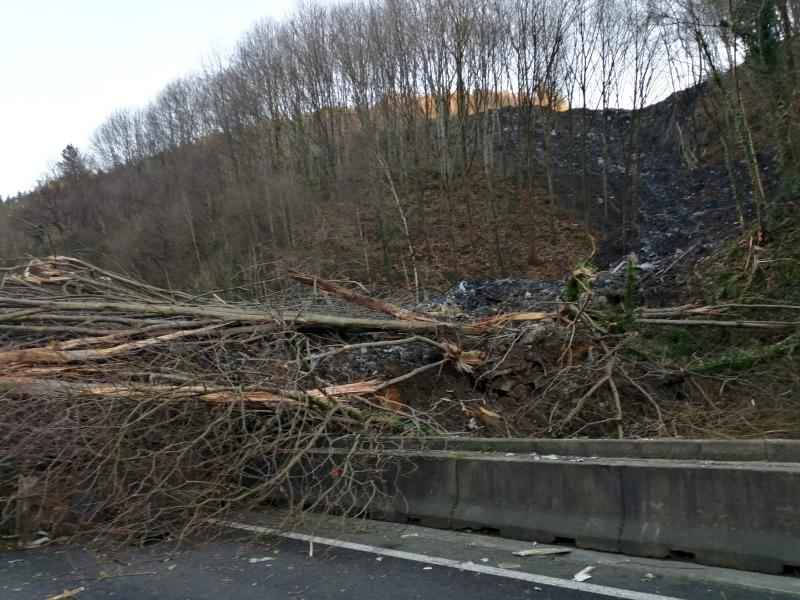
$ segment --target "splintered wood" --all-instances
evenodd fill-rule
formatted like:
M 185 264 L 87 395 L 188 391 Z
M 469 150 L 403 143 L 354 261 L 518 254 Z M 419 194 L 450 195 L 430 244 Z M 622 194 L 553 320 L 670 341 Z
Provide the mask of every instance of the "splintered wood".
M 195 399 L 210 403 L 243 402 L 262 406 L 303 403 L 325 407 L 340 406 L 352 418 L 362 417 L 360 406 L 408 416 L 414 412 L 402 402 L 397 384 L 450 362 L 460 372 L 469 372 L 483 361 L 484 353 L 477 349 L 465 350 L 457 343 L 436 338 L 458 338 L 458 332 L 483 331 L 496 322 L 459 324 L 439 321 L 313 276 L 291 271 L 290 277 L 350 302 L 390 315 L 393 319 L 356 318 L 276 309 L 251 303 L 230 303 L 213 296 L 210 301 L 199 301 L 188 294 L 160 289 L 67 257 L 52 257 L 5 269 L 0 282 L 0 394 L 19 396 L 84 396 L 131 400 L 159 398 L 165 401 Z M 413 344 L 426 345 L 439 351 L 442 359 L 392 378 L 323 382 L 314 375 L 314 365 L 321 360 L 365 349 Z M 363 343 L 334 343 L 314 353 L 308 343 L 292 346 L 292 332 L 317 331 L 372 333 L 385 339 Z M 231 367 L 231 359 L 244 351 L 247 361 L 259 365 L 250 372 Z M 397 339 L 396 335 L 411 332 L 413 336 Z M 281 359 L 288 353 L 294 354 L 294 360 Z
M 293 270 L 288 270 L 288 276 L 296 281 L 303 283 L 327 292 L 336 297 L 370 309 L 385 313 L 402 320 L 417 321 L 432 323 L 437 323 L 436 319 L 427 316 L 416 314 L 408 310 L 387 302 L 348 289 L 334 282 Z
M 448 365 L 467 375 L 484 365 L 491 340 L 508 328 L 543 322 L 570 327 L 581 317 L 596 329 L 593 312 L 559 301 L 553 311 L 513 312 L 472 320 L 467 318 L 440 320 L 355 291 L 339 283 L 292 270 L 288 277 L 342 300 L 388 315 L 393 318 L 364 318 L 293 311 L 251 303 L 231 303 L 214 296 L 204 301 L 186 293 L 165 290 L 101 269 L 77 259 L 57 256 L 3 269 L 0 284 L 0 392 L 8 394 L 79 394 L 132 399 L 150 397 L 169 399 L 195 398 L 210 403 L 239 402 L 262 404 L 307 402 L 323 407 L 345 404 L 351 417 L 360 415 L 353 399 L 374 398 L 366 406 L 394 413 L 408 411 L 397 391 L 397 385 L 426 372 Z M 392 378 L 320 381 L 315 373 L 316 363 L 365 351 L 421 344 L 435 349 L 441 358 Z M 732 305 L 709 307 L 687 306 L 636 310 L 636 318 L 641 325 L 686 325 L 778 329 L 797 328 L 798 322 L 724 319 Z M 327 345 L 313 347 L 298 332 L 323 332 Z M 347 343 L 345 333 L 370 333 L 369 341 Z M 475 416 L 497 418 L 495 411 L 476 410 Z

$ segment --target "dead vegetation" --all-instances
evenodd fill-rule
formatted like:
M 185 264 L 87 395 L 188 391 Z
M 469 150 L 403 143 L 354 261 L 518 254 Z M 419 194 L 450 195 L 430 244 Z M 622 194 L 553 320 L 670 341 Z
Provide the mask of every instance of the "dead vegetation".
M 645 330 L 667 326 L 691 330 L 714 328 L 765 331 L 788 340 L 797 335 L 798 320 L 737 316 L 734 305 L 643 308 L 615 313 L 597 305 L 584 268 L 576 298 L 556 301 L 549 310 L 522 310 L 479 319 L 429 316 L 382 301 L 339 284 L 294 271 L 290 277 L 338 297 L 384 313 L 373 318 L 292 311 L 280 304 L 234 303 L 155 288 L 72 258 L 53 257 L 4 268 L 0 288 L 0 458 L 4 525 L 30 542 L 30 535 L 93 531 L 128 540 L 181 534 L 229 513 L 276 501 L 288 504 L 294 517 L 308 510 L 350 511 L 353 497 L 380 498 L 376 472 L 395 467 L 380 451 L 383 437 L 446 434 L 624 437 L 667 436 L 794 436 L 800 433 L 800 415 L 785 398 L 759 386 L 758 380 L 697 373 L 656 358 L 640 342 Z M 317 461 L 313 450 L 343 436 L 353 445 L 343 464 Z M 798 306 L 783 306 L 780 314 L 797 315 Z M 773 304 L 761 312 L 777 314 Z

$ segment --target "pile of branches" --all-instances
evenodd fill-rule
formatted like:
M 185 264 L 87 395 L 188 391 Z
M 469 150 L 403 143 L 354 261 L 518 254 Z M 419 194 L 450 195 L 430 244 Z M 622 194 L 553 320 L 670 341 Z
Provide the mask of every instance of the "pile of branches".
M 278 303 L 228 302 L 213 294 L 200 296 L 157 288 L 70 257 L 52 257 L 3 268 L 0 274 L 0 454 L 2 526 L 28 539 L 73 532 L 98 532 L 122 539 L 179 536 L 217 519 L 273 501 L 288 505 L 287 519 L 300 518 L 306 510 L 369 511 L 367 497 L 380 504 L 382 473 L 397 470 L 396 455 L 380 452 L 385 439 L 396 447 L 397 437 L 452 433 L 487 435 L 612 436 L 674 435 L 680 433 L 662 391 L 666 386 L 680 404 L 691 387 L 706 390 L 687 373 L 653 364 L 624 352 L 636 333 L 618 334 L 591 304 L 590 289 L 576 302 L 556 302 L 548 311 L 509 312 L 478 320 L 417 313 L 318 277 L 290 271 L 290 278 L 375 313 L 375 317 L 308 313 Z M 794 321 L 726 321 L 724 306 L 637 310 L 637 321 L 651 325 L 727 326 L 796 330 Z M 356 357 L 399 349 L 424 348 L 403 372 L 366 374 L 350 367 Z M 407 386 L 421 379 L 447 376 L 463 381 L 471 397 L 414 398 Z M 319 458 L 319 446 L 345 439 L 352 449 L 340 465 Z M 708 407 L 691 409 L 698 420 L 708 419 Z
M 390 400 L 393 382 L 373 379 L 340 383 L 323 380 L 312 366 L 316 340 L 338 329 L 381 331 L 398 327 L 412 333 L 431 330 L 426 323 L 291 313 L 256 304 L 235 304 L 156 288 L 68 257 L 54 257 L 5 268 L 0 275 L 0 461 L 3 527 L 30 539 L 72 532 L 97 532 L 123 539 L 143 539 L 166 532 L 177 536 L 231 510 L 245 510 L 273 500 L 289 504 L 288 514 L 308 510 L 349 510 L 353 496 L 377 498 L 381 491 L 370 483 L 388 465 L 374 449 L 385 434 L 402 435 L 441 431 L 432 417 Z M 343 436 L 350 438 L 354 452 L 334 470 L 314 458 L 314 448 Z

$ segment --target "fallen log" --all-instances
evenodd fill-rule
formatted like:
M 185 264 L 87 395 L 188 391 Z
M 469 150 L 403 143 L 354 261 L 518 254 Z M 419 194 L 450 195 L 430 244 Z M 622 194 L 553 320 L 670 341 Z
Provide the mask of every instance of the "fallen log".
M 130 314 L 161 316 L 210 318 L 228 321 L 238 321 L 265 324 L 270 323 L 280 327 L 309 328 L 322 328 L 376 331 L 408 331 L 429 333 L 444 329 L 455 329 L 457 325 L 433 320 L 427 321 L 384 319 L 355 318 L 309 313 L 283 314 L 239 307 L 203 306 L 172 304 L 83 301 L 57 301 L 33 299 L 24 299 L 1 296 L 0 306 L 29 306 L 56 311 L 94 313 L 106 311 Z
M 220 328 L 222 323 L 190 330 L 183 330 L 146 339 L 126 343 L 103 349 L 73 350 L 58 350 L 50 348 L 36 348 L 0 351 L 0 364 L 7 363 L 40 363 L 58 364 L 75 361 L 89 361 L 106 359 L 116 355 L 153 346 L 183 338 L 203 335 Z
M 121 384 L 89 383 L 15 376 L 0 378 L 0 393 L 23 395 L 45 396 L 55 394 L 87 394 L 111 398 L 148 399 L 162 398 L 166 401 L 178 399 L 196 398 L 204 401 L 218 403 L 242 401 L 256 403 L 297 402 L 307 398 L 322 401 L 331 398 L 364 394 L 376 394 L 387 385 L 381 380 L 371 380 L 307 390 L 238 390 L 216 388 L 203 385 L 169 385 L 125 383 Z M 348 406 L 348 412 L 361 412 Z
M 776 321 L 732 320 L 684 319 L 639 318 L 636 323 L 651 325 L 670 326 L 687 326 L 718 327 L 752 329 L 785 330 L 800 328 L 800 321 Z
M 321 278 L 317 276 L 307 274 L 294 270 L 290 270 L 286 273 L 291 279 L 311 286 L 316 289 L 320 289 L 336 297 L 370 309 L 385 313 L 402 320 L 417 321 L 432 323 L 439 323 L 436 319 L 426 316 L 417 314 L 413 312 L 388 302 L 350 290 L 332 281 Z

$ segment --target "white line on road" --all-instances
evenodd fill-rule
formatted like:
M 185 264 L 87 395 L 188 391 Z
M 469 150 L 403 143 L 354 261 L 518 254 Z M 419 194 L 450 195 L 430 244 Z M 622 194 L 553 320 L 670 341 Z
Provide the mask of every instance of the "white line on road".
M 479 564 L 378 547 L 364 544 L 291 532 L 284 532 L 270 528 L 214 519 L 209 519 L 209 522 L 229 527 L 258 533 L 271 534 L 286 538 L 317 543 L 324 545 L 417 562 L 502 577 L 555 587 L 563 588 L 628 600 L 680 600 L 678 598 L 579 582 L 523 572 L 510 570 Z

